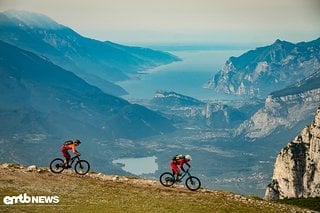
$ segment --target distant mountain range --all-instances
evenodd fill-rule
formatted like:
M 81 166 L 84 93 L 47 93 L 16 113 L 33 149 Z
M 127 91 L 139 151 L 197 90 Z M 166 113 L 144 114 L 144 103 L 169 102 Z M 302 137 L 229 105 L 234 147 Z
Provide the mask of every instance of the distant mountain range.
M 260 109 L 249 119 L 242 124 L 239 129 L 239 133 L 244 134 L 247 138 L 253 139 L 271 136 L 277 132 L 285 132 L 296 129 L 301 129 L 305 124 L 310 122 L 313 117 L 314 110 L 320 103 L 320 69 L 307 78 L 285 88 L 285 89 L 273 92 L 266 98 L 264 106 Z M 296 132 L 292 132 L 287 136 L 296 134 Z
M 320 38 L 317 39 L 309 42 L 302 42 L 295 44 L 285 41 L 277 40 L 272 44 L 268 46 L 262 47 L 249 51 L 238 57 L 231 57 L 226 62 L 222 69 L 208 82 L 208 87 L 212 88 L 217 92 L 221 92 L 229 94 L 235 94 L 239 95 L 265 97 L 272 92 L 282 89 L 312 75 L 320 69 Z
M 184 106 L 184 107 L 191 106 L 201 106 L 205 104 L 201 101 L 191 97 L 176 93 L 177 92 L 170 91 L 172 92 L 162 91 L 160 90 L 155 93 L 154 98 L 150 101 L 154 104 L 158 105 L 175 107 Z
M 245 188 L 245 192 L 251 192 L 250 188 L 265 187 L 263 180 L 271 173 L 271 161 L 283 146 L 281 143 L 292 137 L 314 118 L 314 109 L 320 102 L 319 40 L 294 44 L 278 40 L 270 46 L 257 48 L 238 57 L 231 57 L 221 71 L 210 83 L 215 90 L 249 96 L 258 96 L 264 99 L 202 101 L 174 92 L 158 91 L 150 102 L 144 100 L 146 107 L 131 103 L 116 96 L 126 92 L 113 83 L 119 80 L 126 79 L 140 71 L 162 64 L 169 63 L 180 59 L 167 53 L 136 47 L 129 47 L 109 42 L 104 42 L 82 37 L 71 29 L 61 25 L 43 15 L 11 11 L 0 14 L 0 116 L 1 120 L 0 129 L 0 161 L 7 161 L 47 165 L 50 160 L 60 154 L 59 148 L 64 139 L 78 138 L 82 140 L 80 151 L 90 161 L 97 171 L 110 171 L 119 174 L 121 167 L 112 163 L 113 158 L 156 156 L 159 163 L 159 172 L 167 167 L 167 157 L 179 150 L 194 153 L 196 171 L 207 184 L 233 185 L 235 189 Z M 209 163 L 203 166 L 204 161 Z M 249 141 L 257 143 L 244 143 Z
M 261 101 L 256 100 L 252 101 L 248 101 L 237 108 L 220 102 L 210 101 L 204 102 L 191 97 L 187 96 L 171 91 L 172 92 L 164 91 L 157 91 L 154 96 L 150 103 L 149 107 L 154 110 L 161 111 L 162 113 L 176 117 L 177 116 L 186 120 L 184 121 L 190 125 L 207 127 L 212 128 L 223 128 L 230 129 L 235 127 L 243 122 L 251 116 L 261 105 Z M 180 119 L 175 119 L 179 122 L 180 122 Z
M 300 93 L 302 93 L 316 89 L 320 88 L 320 67 L 318 70 L 311 75 L 306 78 L 303 79 L 294 84 L 289 86 L 284 89 L 277 91 L 271 93 L 270 95 L 273 97 L 279 97 L 293 95 Z
M 170 63 L 179 59 L 171 54 L 144 48 L 124 46 L 110 42 L 103 42 L 83 37 L 71 29 L 57 23 L 44 15 L 20 11 L 9 11 L 0 14 L 0 116 L 1 120 L 0 129 L 1 142 L 0 161 L 33 162 L 44 164 L 52 158 L 57 155 L 62 142 L 67 139 L 78 138 L 84 142 L 82 151 L 98 161 L 95 165 L 96 167 L 113 169 L 120 171 L 111 162 L 107 162 L 104 158 L 110 159 L 116 155 L 128 152 L 127 146 L 131 146 L 129 152 L 133 152 L 135 146 L 132 140 L 137 140 L 151 136 L 160 135 L 174 131 L 175 129 L 171 121 L 160 114 L 137 104 L 133 104 L 116 96 L 127 93 L 122 88 L 113 83 L 118 80 L 126 79 L 142 70 L 148 69 L 163 64 Z M 33 154 L 35 150 L 44 154 L 38 155 Z
M 0 41 L 0 91 L 1 89 L 0 100 L 1 104 L 0 108 L 1 124 L 0 132 L 1 138 L 10 140 L 13 135 L 24 135 L 35 134 L 41 135 L 46 138 L 51 136 L 63 138 L 73 136 L 88 138 L 103 138 L 107 139 L 124 138 L 134 139 L 163 133 L 174 130 L 171 122 L 159 114 L 137 104 L 131 104 L 125 100 L 105 93 L 96 87 L 89 84 L 71 72 L 65 70 L 49 61 L 48 59 L 18 48 L 6 43 Z
M 48 59 L 55 64 L 67 70 L 71 71 L 91 84 L 97 86 L 105 92 L 115 95 L 122 95 L 127 92 L 113 82 L 128 79 L 130 75 L 164 64 L 180 60 L 175 56 L 168 53 L 145 48 L 125 46 L 108 41 L 104 42 L 84 37 L 80 35 L 71 29 L 58 23 L 44 15 L 23 11 L 18 11 L 10 10 L 0 14 L 0 40 L 4 41 L 20 48 L 37 54 Z

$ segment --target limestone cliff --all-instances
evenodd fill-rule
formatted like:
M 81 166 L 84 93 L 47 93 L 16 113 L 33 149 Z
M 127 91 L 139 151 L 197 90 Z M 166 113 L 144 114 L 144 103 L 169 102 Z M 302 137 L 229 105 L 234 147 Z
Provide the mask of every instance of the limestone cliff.
M 301 93 L 293 94 L 277 97 L 269 95 L 265 102 L 265 106 L 259 110 L 249 119 L 242 124 L 240 126 L 237 130 L 237 135 L 243 135 L 247 138 L 254 140 L 254 139 L 259 138 L 265 137 L 273 133 L 277 128 L 282 127 L 286 129 L 289 129 L 296 125 L 297 123 L 306 119 L 311 120 L 313 116 L 314 110 L 320 102 L 320 88 L 316 88 L 316 89 L 305 91 Z
M 290 42 L 277 40 L 272 44 L 264 47 L 260 47 L 245 53 L 238 57 L 230 57 L 226 62 L 220 71 L 216 73 L 212 79 L 210 79 L 206 86 L 213 89 L 217 92 L 222 93 L 253 97 L 252 96 L 264 98 L 272 92 L 282 89 L 290 85 L 311 75 L 320 68 L 320 38 L 317 39 L 309 42 L 302 42 L 295 44 Z
M 265 199 L 274 199 L 310 197 L 320 197 L 320 106 L 319 104 L 315 118 L 311 125 L 305 127 L 298 136 L 288 143 L 288 145 L 281 150 L 276 159 L 274 167 L 274 172 L 272 182 L 267 187 L 265 195 Z

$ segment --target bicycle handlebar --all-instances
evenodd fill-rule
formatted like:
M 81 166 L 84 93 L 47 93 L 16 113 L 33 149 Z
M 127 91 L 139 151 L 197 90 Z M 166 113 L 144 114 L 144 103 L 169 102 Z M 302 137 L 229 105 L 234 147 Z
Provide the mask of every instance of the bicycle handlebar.
M 71 159 L 79 158 L 80 155 L 74 155 Z

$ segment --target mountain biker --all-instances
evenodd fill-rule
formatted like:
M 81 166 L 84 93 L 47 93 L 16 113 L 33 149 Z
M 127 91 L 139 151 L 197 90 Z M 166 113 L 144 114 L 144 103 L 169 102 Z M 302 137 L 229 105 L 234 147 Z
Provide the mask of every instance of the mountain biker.
M 76 155 L 80 155 L 80 153 L 76 150 L 76 146 L 79 146 L 81 144 L 80 140 L 76 139 L 74 140 L 69 140 L 65 141 L 61 148 L 62 153 L 65 158 L 65 163 L 64 161 L 63 166 L 68 166 L 68 168 L 69 168 L 68 164 L 71 157 L 68 151 L 71 150 L 72 150 L 73 154 Z
M 179 167 L 184 173 L 185 171 L 185 170 L 183 166 L 185 163 L 188 167 L 188 169 L 192 166 L 187 162 L 190 162 L 192 160 L 191 155 L 187 154 L 187 155 L 178 154 L 174 156 L 170 162 L 170 166 L 173 172 L 173 175 L 176 176 L 175 179 L 178 180 L 179 175 L 180 177 L 180 172 Z

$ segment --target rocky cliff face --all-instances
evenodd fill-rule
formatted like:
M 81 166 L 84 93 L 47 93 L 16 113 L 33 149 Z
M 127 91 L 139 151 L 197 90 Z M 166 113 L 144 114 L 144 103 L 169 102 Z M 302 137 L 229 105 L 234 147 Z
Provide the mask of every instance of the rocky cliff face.
M 268 46 L 262 47 L 249 51 L 238 57 L 230 57 L 222 68 L 208 83 L 205 87 L 211 87 L 217 92 L 240 95 L 251 96 L 265 97 L 272 92 L 283 88 L 307 77 L 320 68 L 320 47 L 319 49 L 320 38 L 309 42 L 302 42 L 295 44 L 288 42 L 279 40 Z
M 265 102 L 265 106 L 256 113 L 248 120 L 243 123 L 237 130 L 237 134 L 241 134 L 248 138 L 254 139 L 268 136 L 275 130 L 280 127 L 283 127 L 287 129 L 292 127 L 298 122 L 302 121 L 306 119 L 312 115 L 314 110 L 320 102 L 320 88 L 302 92 L 297 94 L 278 97 L 268 96 Z
M 281 150 L 276 159 L 274 167 L 274 172 L 272 182 L 267 187 L 265 195 L 265 199 L 274 199 L 310 197 L 320 197 L 320 106 L 319 104 L 315 118 L 311 125 L 305 127 L 298 136 L 288 143 L 288 145 Z

